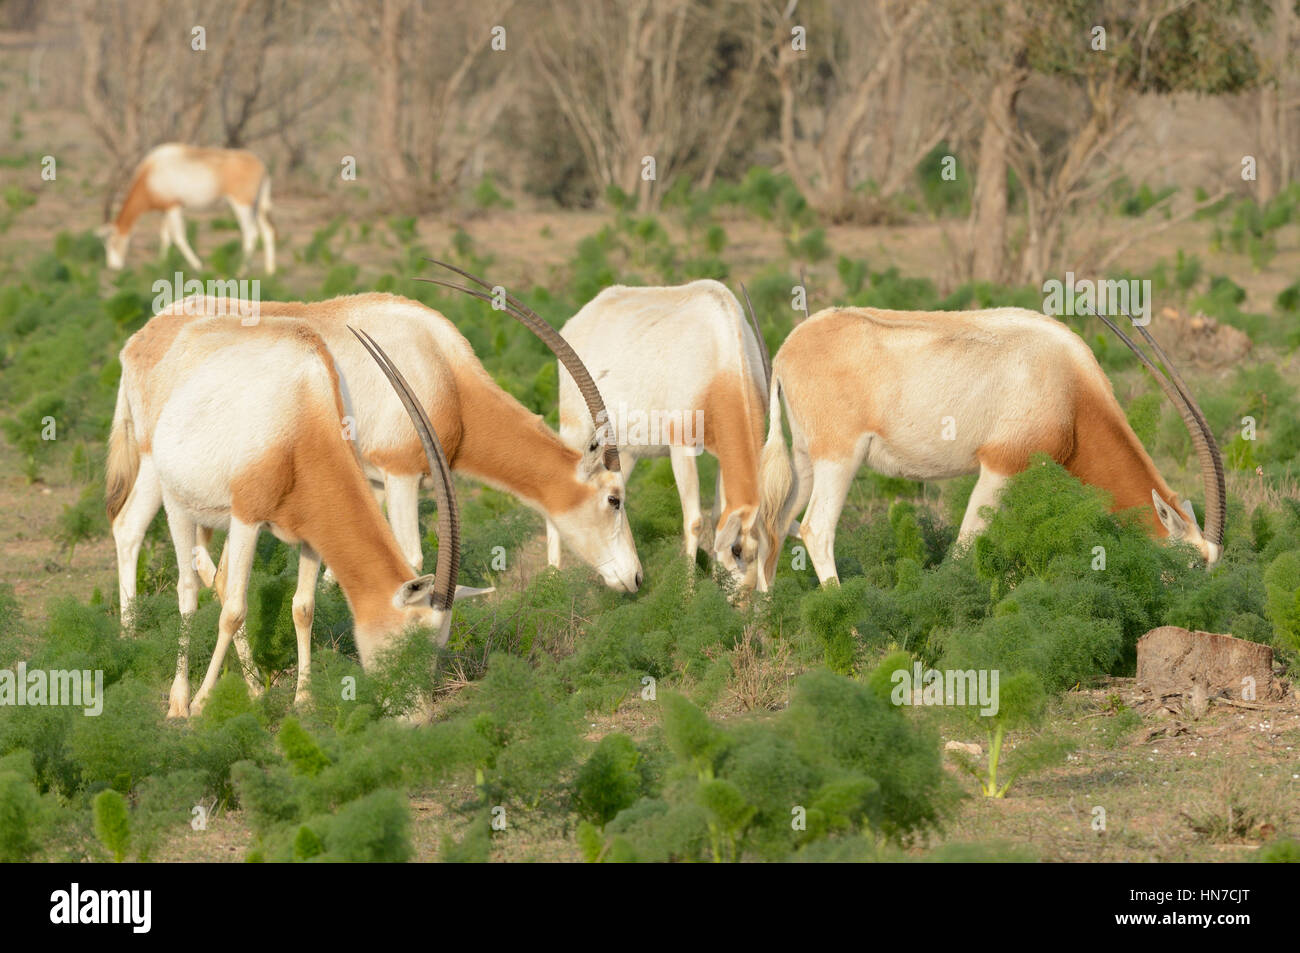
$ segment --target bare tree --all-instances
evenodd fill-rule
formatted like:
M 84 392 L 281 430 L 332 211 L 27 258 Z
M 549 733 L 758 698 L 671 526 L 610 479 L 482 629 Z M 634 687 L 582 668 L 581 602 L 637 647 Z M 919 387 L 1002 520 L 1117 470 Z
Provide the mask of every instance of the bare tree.
M 1237 90 L 1253 82 L 1254 69 L 1240 21 L 1224 20 L 1211 0 L 1105 0 L 1099 5 L 1034 5 L 1032 10 L 1021 2 L 952 0 L 948 13 L 967 26 L 954 57 L 967 69 L 972 100 L 983 105 L 984 118 L 976 192 L 968 232 L 968 274 L 982 280 L 1036 282 L 1061 261 L 1070 215 L 1101 199 L 1121 175 L 1115 153 L 1135 120 L 1134 109 L 1139 94 L 1186 90 L 1211 93 Z M 1025 192 L 1024 241 L 1014 256 L 1007 228 L 1006 175 L 1011 168 Z M 1031 116 L 1025 106 L 1027 91 L 1038 91 L 1051 106 Z
M 834 219 L 879 215 L 881 202 L 907 186 L 920 160 L 954 130 L 954 114 L 945 61 L 929 33 L 934 15 L 932 0 L 831 0 L 802 6 L 788 3 L 774 17 L 775 41 L 772 68 L 781 96 L 779 134 L 783 167 L 815 208 Z M 874 184 L 874 196 L 856 194 L 857 186 L 868 181 Z
M 351 0 L 335 0 L 341 30 L 361 38 L 374 75 L 374 107 L 370 110 L 374 158 L 392 201 L 432 203 L 443 202 L 458 183 L 472 155 L 487 136 L 510 97 L 516 56 L 509 15 L 516 5 L 512 0 Z M 493 50 L 494 29 L 505 49 Z
M 241 21 L 238 48 L 220 64 L 221 70 L 215 93 L 221 142 L 228 147 L 241 147 L 274 136 L 288 148 L 291 167 L 300 163 L 305 146 L 298 134 L 308 115 L 333 99 L 353 65 L 341 56 L 321 56 L 322 51 L 336 48 L 339 35 L 330 20 L 309 0 L 258 0 Z
M 1300 127 L 1295 121 L 1300 105 L 1300 77 L 1297 73 L 1297 55 L 1300 48 L 1300 20 L 1297 16 L 1295 0 L 1271 0 L 1269 13 L 1252 31 L 1253 44 L 1264 70 L 1259 87 L 1254 94 L 1257 101 L 1258 157 L 1257 199 L 1262 202 L 1269 201 L 1292 180 L 1295 173 L 1297 138 Z
M 592 179 L 601 187 L 615 186 L 635 196 L 639 208 L 655 207 L 662 190 L 695 152 L 705 153 L 704 176 L 710 180 L 744 108 L 734 97 L 724 110 L 710 65 L 720 37 L 733 19 L 759 27 L 743 3 L 704 4 L 690 0 L 631 0 L 625 3 L 609 3 L 604 0 L 565 0 L 551 5 L 547 21 L 538 24 L 531 49 L 534 62 L 574 134 Z M 752 47 L 747 74 L 738 80 L 732 96 L 746 97 L 754 84 L 757 68 Z M 757 45 L 760 38 L 752 35 L 747 42 Z M 649 158 L 653 159 L 653 178 L 649 174 Z
M 727 152 L 736 148 L 734 139 L 745 111 L 754 109 L 754 96 L 759 79 L 766 73 L 767 45 L 767 30 L 763 6 L 757 3 L 744 3 L 735 8 L 736 18 L 734 23 L 729 15 L 724 18 L 740 49 L 738 64 L 725 77 L 726 86 L 713 93 L 719 100 L 727 101 L 721 120 L 713 129 L 712 140 L 706 147 L 698 182 L 698 188 L 706 189 L 710 187 Z

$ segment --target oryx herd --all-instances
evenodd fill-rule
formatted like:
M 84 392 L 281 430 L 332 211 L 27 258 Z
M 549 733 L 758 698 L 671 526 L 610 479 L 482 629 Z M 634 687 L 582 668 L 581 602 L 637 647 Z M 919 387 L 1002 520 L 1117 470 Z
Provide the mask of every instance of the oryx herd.
M 451 474 L 455 470 L 509 493 L 545 517 L 551 565 L 567 547 L 615 589 L 635 594 L 644 580 L 628 518 L 627 477 L 639 457 L 668 454 L 682 503 L 686 554 L 703 545 L 739 592 L 770 590 L 786 535 L 800 536 L 822 584 L 835 583 L 834 535 L 850 484 L 861 466 L 916 481 L 979 474 L 959 532 L 959 544 L 980 531 L 1005 482 L 1044 452 L 1084 482 L 1107 490 L 1117 510 L 1147 505 L 1152 535 L 1188 542 L 1212 565 L 1221 553 L 1224 523 L 1224 469 L 1211 430 L 1181 377 L 1144 326 L 1138 328 L 1168 377 L 1127 334 L 1103 318 L 1143 362 L 1183 417 L 1200 460 L 1206 503 L 1205 528 L 1156 471 L 1088 345 L 1064 324 L 1042 314 L 1013 308 L 958 312 L 905 312 L 856 307 L 828 307 L 799 324 L 770 359 L 756 317 L 720 282 L 705 279 L 674 287 L 614 287 L 603 290 L 557 331 L 514 297 L 464 270 L 446 264 L 471 284 L 438 283 L 495 303 L 534 332 L 560 361 L 559 435 L 495 383 L 451 320 L 420 302 L 386 294 L 362 294 L 318 302 L 257 302 L 255 322 L 238 303 L 192 296 L 159 313 L 129 339 L 121 354 L 122 374 L 109 444 L 106 501 L 116 543 L 122 620 L 130 626 L 140 545 L 159 506 L 165 508 L 178 563 L 181 619 L 196 612 L 200 584 L 213 586 L 222 604 L 216 652 L 191 703 L 186 634 L 181 640 L 168 713 L 183 717 L 202 708 L 233 640 L 255 691 L 244 624 L 256 537 L 263 526 L 299 549 L 299 579 L 292 606 L 299 655 L 296 704 L 308 700 L 310 638 L 318 570 L 328 564 L 352 611 L 361 664 L 368 668 L 386 643 L 411 624 L 430 625 L 445 645 L 455 597 L 486 592 L 458 587 L 459 527 Z M 438 502 L 438 569 L 424 577 L 417 503 L 422 480 L 431 482 Z M 665 412 L 654 441 L 631 438 L 610 416 L 627 410 Z M 704 450 L 718 459 L 717 500 L 708 523 L 701 509 L 696 456 Z M 218 566 L 205 547 L 217 527 L 228 533 Z M 259 229 L 266 203 L 250 214 Z

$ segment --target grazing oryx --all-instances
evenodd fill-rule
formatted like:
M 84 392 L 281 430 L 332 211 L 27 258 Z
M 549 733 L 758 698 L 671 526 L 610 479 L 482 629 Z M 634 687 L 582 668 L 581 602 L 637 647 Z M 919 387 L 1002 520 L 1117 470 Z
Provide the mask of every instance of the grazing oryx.
M 640 458 L 669 455 L 683 510 L 686 553 L 693 558 L 703 530 L 696 456 L 705 449 L 719 460 L 713 555 L 736 583 L 752 588 L 756 583 L 758 490 L 757 475 L 767 398 L 767 353 L 756 323 L 751 329 L 735 296 L 718 281 L 701 280 L 674 287 L 609 287 L 599 293 L 563 326 L 562 333 L 594 374 L 612 412 L 610 423 L 627 473 Z M 579 446 L 594 424 L 572 380 L 560 380 L 560 437 L 571 446 Z M 548 560 L 558 567 L 561 556 L 560 533 L 548 523 Z
M 266 273 L 275 272 L 274 230 L 270 220 L 270 178 L 262 161 L 250 151 L 195 147 L 175 143 L 158 146 L 139 163 L 117 219 L 98 229 L 106 244 L 108 266 L 115 270 L 123 268 L 133 226 L 142 214 L 155 210 L 163 213 L 159 253 L 164 255 L 173 241 L 192 268 L 201 270 L 202 264 L 188 243 L 181 209 L 204 209 L 225 197 L 234 213 L 241 231 L 245 265 L 261 236 Z
M 406 423 L 404 409 L 348 327 L 360 328 L 402 358 L 413 390 L 430 415 L 452 467 L 511 493 L 559 527 L 566 540 L 611 588 L 635 593 L 643 577 L 625 510 L 625 483 L 615 455 L 594 434 L 585 451 L 573 450 L 491 379 L 464 338 L 445 317 L 416 301 L 385 294 L 364 294 L 314 303 L 262 302 L 256 303 L 193 297 L 176 303 L 149 321 L 132 339 L 138 350 L 162 355 L 190 325 L 212 327 L 205 315 L 260 312 L 262 319 L 291 318 L 304 322 L 323 338 L 345 382 L 352 408 L 355 436 L 367 475 L 383 484 L 390 522 L 406 561 L 418 571 L 423 559 L 418 513 L 420 481 L 429 469 L 417 432 Z M 119 594 L 124 620 L 135 595 L 135 568 L 143 538 L 160 504 L 157 494 L 140 493 L 113 520 L 119 567 Z M 573 373 L 584 381 L 594 415 L 604 416 L 603 404 L 585 369 L 555 331 L 525 310 L 511 312 L 566 356 Z M 196 566 L 205 584 L 212 585 L 216 572 L 205 547 L 209 534 L 200 530 L 195 549 Z M 227 379 L 227 386 L 256 387 L 255 377 L 238 375 Z M 250 342 L 262 338 L 261 326 L 240 327 Z
M 160 500 L 166 511 L 179 566 L 178 591 L 182 624 L 176 675 L 170 692 L 170 717 L 197 713 L 213 688 L 232 638 L 248 677 L 252 662 L 242 628 L 246 614 L 246 595 L 259 529 L 265 524 L 283 541 L 301 544 L 299 586 L 293 604 L 299 658 L 296 702 L 305 700 L 310 673 L 310 606 L 320 559 L 330 562 L 356 620 L 354 635 L 363 667 L 368 667 L 388 642 L 410 625 L 433 626 L 440 645 L 446 643 L 457 586 L 459 530 L 448 465 L 419 403 L 373 342 L 365 342 L 418 431 L 438 493 L 440 547 L 436 573 L 417 577 L 409 566 L 370 489 L 345 423 L 349 413 L 346 391 L 324 340 L 302 322 L 269 320 L 253 335 L 234 318 L 212 317 L 182 327 L 167 347 L 157 348 L 148 335 L 134 334 L 122 351 L 123 370 L 110 439 L 107 473 L 107 509 L 115 528 L 123 514 L 154 513 Z M 197 606 L 199 582 L 193 551 L 197 527 L 227 527 L 218 645 L 192 706 L 188 673 L 188 626 Z M 134 559 L 118 572 L 134 575 Z
M 1081 480 L 1110 492 L 1115 511 L 1154 503 L 1151 532 L 1190 543 L 1211 566 L 1222 553 L 1225 496 L 1222 460 L 1209 427 L 1177 371 L 1144 327 L 1138 328 L 1171 375 L 1167 380 L 1136 344 L 1107 319 L 1107 323 L 1141 359 L 1182 415 L 1198 453 L 1206 496 L 1206 531 L 1199 530 L 1190 504 L 1171 492 L 1130 426 L 1089 346 L 1064 324 L 1035 312 L 1014 308 L 957 312 L 910 312 L 857 308 L 825 309 L 793 330 L 774 358 L 769 430 L 759 475 L 766 541 L 762 572 L 770 581 L 791 517 L 807 506 L 799 531 L 822 583 L 837 581 L 834 553 L 835 529 L 852 479 L 862 462 L 883 474 L 917 480 L 933 480 L 979 472 L 958 536 L 963 541 L 985 528 L 981 508 L 995 505 L 1006 479 L 1025 468 L 1034 453 L 1046 453 Z M 791 430 L 794 466 L 785 447 L 781 419 L 782 396 Z

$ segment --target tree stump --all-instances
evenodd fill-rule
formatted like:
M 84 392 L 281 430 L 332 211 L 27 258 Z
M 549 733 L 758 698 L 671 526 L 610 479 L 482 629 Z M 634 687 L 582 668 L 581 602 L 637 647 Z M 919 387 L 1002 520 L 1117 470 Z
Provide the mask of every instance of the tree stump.
M 1273 675 L 1273 651 L 1270 646 L 1240 639 L 1230 635 L 1188 630 L 1177 626 L 1163 626 L 1150 631 L 1140 638 L 1137 645 L 1137 685 L 1157 698 L 1178 694 L 1194 699 L 1222 697 L 1243 701 L 1278 701 L 1286 695 L 1288 685 Z

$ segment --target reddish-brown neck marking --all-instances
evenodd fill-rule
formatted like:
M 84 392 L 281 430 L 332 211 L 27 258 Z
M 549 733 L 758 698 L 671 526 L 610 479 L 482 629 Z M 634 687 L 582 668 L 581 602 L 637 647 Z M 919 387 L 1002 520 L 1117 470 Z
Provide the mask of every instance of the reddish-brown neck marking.
M 762 415 L 764 406 L 759 393 L 747 382 L 726 374 L 715 377 L 706 390 L 703 402 L 705 448 L 717 458 L 725 492 L 728 512 L 739 506 L 756 506 L 758 502 L 757 471 L 764 437 Z
M 594 490 L 580 481 L 576 473 L 582 454 L 563 443 L 539 418 L 489 381 L 480 379 L 479 375 L 457 373 L 457 386 L 461 409 L 461 438 L 450 461 L 453 468 L 471 473 L 553 514 L 566 512 L 581 504 Z
M 1086 388 L 1078 400 L 1075 413 L 1073 449 L 1061 463 L 1082 482 L 1102 488 L 1113 497 L 1113 511 L 1142 507 L 1149 522 L 1149 529 L 1158 537 L 1166 537 L 1168 532 L 1156 517 L 1151 501 L 1152 490 L 1179 512 L 1184 511 L 1181 503 L 1165 482 L 1113 398 L 1108 400 Z
M 122 207 L 113 226 L 119 235 L 129 234 L 140 216 L 150 211 L 161 210 L 162 206 L 147 186 L 149 167 L 145 166 L 140 169 L 134 178 Z
M 357 627 L 400 626 L 400 612 L 391 605 L 391 598 L 412 574 L 368 486 L 351 444 L 345 440 L 339 421 L 342 417 L 341 406 L 334 417 L 315 395 L 303 394 L 304 412 L 291 441 L 274 449 L 240 475 L 232 488 L 232 513 L 245 522 L 270 522 L 312 546 L 331 567 L 351 606 Z

